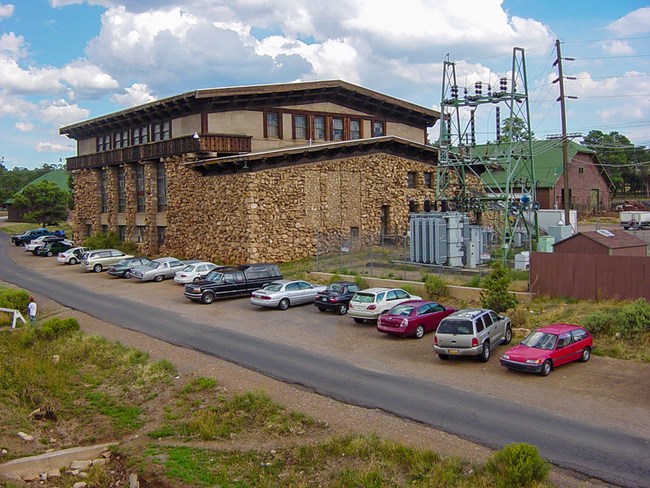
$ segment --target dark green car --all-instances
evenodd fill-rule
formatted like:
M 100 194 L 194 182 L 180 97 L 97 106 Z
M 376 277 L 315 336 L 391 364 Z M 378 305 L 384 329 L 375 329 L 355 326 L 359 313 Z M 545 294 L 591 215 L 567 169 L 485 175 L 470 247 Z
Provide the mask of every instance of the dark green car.
M 107 273 L 111 276 L 125 278 L 129 278 L 131 269 L 137 266 L 145 265 L 151 261 L 148 257 L 137 256 L 123 259 L 114 265 L 108 266 Z
M 61 252 L 65 252 L 75 246 L 72 242 L 63 240 L 53 241 L 46 244 L 37 248 L 34 252 L 35 255 L 51 257 L 56 255 Z

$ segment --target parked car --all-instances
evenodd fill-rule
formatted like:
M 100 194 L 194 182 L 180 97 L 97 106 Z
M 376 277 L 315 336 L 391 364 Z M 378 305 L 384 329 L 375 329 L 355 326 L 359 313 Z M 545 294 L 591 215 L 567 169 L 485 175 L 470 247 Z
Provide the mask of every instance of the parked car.
M 35 252 L 35 255 L 51 257 L 74 247 L 73 242 L 65 240 L 61 240 L 59 241 L 55 241 L 49 242 L 37 248 Z
M 138 279 L 144 282 L 147 281 L 151 281 L 160 282 L 167 278 L 172 278 L 176 272 L 184 268 L 187 265 L 182 261 L 173 257 L 161 257 L 153 260 L 146 264 L 132 268 L 130 272 L 130 277 L 134 279 Z
M 30 229 L 24 233 L 19 235 L 15 235 L 11 237 L 12 242 L 17 246 L 21 246 L 39 237 L 47 235 L 52 235 L 64 238 L 66 233 L 62 230 L 51 231 L 46 228 Z
M 442 319 L 457 311 L 453 308 L 449 308 L 435 302 L 420 300 L 410 300 L 401 303 L 395 306 L 385 313 L 379 316 L 377 324 L 377 330 L 383 333 L 405 337 L 410 336 L 420 339 L 428 332 L 435 331 Z
M 184 296 L 193 301 L 208 304 L 213 303 L 215 299 L 238 296 L 247 295 L 273 281 L 282 279 L 282 274 L 277 264 L 259 263 L 255 264 L 246 264 L 235 267 L 218 267 L 213 270 L 203 280 L 184 285 Z
M 335 311 L 340 315 L 346 315 L 349 303 L 354 293 L 360 290 L 359 286 L 353 282 L 340 281 L 334 282 L 328 284 L 325 290 L 317 294 L 314 300 L 314 304 L 320 312 L 329 311 Z
M 174 280 L 177 283 L 183 284 L 195 282 L 205 279 L 208 273 L 217 267 L 217 265 L 210 262 L 200 261 L 193 263 L 186 262 L 186 266 L 181 270 L 175 273 Z
M 509 349 L 500 357 L 500 364 L 508 369 L 520 371 L 538 373 L 545 377 L 558 366 L 574 361 L 586 362 L 590 359 L 593 342 L 592 335 L 581 326 L 568 324 L 554 324 L 537 329 L 530 333 L 520 344 Z
M 369 288 L 355 293 L 350 302 L 348 312 L 353 318 L 355 322 L 362 323 L 366 320 L 376 321 L 381 314 L 398 304 L 410 300 L 420 300 L 423 298 L 411 294 L 399 288 Z
M 81 247 L 73 247 L 63 252 L 60 252 L 57 256 L 57 262 L 64 264 L 68 264 L 73 265 L 78 263 L 81 259 L 83 255 L 88 249 L 85 247 Z
M 149 258 L 141 256 L 134 257 L 125 258 L 113 265 L 109 266 L 107 270 L 107 274 L 111 276 L 125 278 L 130 278 L 130 273 L 133 268 L 137 266 L 141 266 L 146 264 L 151 261 Z
M 277 308 L 281 310 L 285 310 L 291 306 L 296 305 L 313 302 L 317 294 L 325 289 L 326 286 L 316 285 L 300 280 L 276 280 L 266 285 L 261 289 L 254 291 L 251 296 L 251 304 L 259 306 Z
M 61 237 L 54 235 L 43 235 L 25 244 L 24 245 L 24 252 L 32 252 L 32 254 L 36 255 L 39 248 L 50 242 L 57 242 L 64 241 L 65 239 Z M 72 244 L 72 241 L 66 240 L 67 243 Z
M 115 264 L 125 258 L 134 257 L 116 249 L 100 249 L 98 250 L 90 250 L 84 253 L 80 262 L 80 268 L 84 271 L 89 271 L 100 272 L 110 266 Z
M 443 319 L 436 330 L 434 338 L 434 350 L 443 361 L 451 356 L 479 356 L 484 363 L 489 360 L 492 350 L 500 344 L 510 344 L 512 337 L 512 332 L 510 320 L 489 309 L 464 309 L 456 312 Z

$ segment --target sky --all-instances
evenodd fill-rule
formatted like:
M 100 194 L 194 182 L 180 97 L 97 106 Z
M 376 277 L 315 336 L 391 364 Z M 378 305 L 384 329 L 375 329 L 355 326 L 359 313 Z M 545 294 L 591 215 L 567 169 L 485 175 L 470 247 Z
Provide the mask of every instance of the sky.
M 476 81 L 495 84 L 500 77 L 509 76 L 515 46 L 524 50 L 532 132 L 540 139 L 562 132 L 557 77 L 555 41 L 561 40 L 567 111 L 567 132 L 586 135 L 590 130 L 624 133 L 635 145 L 650 146 L 650 3 L 631 0 L 350 0 L 147 0 L 0 0 L 0 162 L 10 169 L 15 167 L 34 168 L 46 163 L 57 164 L 76 154 L 75 141 L 59 135 L 59 127 L 196 89 L 304 81 L 340 79 L 429 108 L 440 109 L 444 59 L 454 62 L 458 85 L 472 87 Z M 477 117 L 477 142 L 494 139 L 494 112 Z M 437 139 L 436 129 L 429 138 Z

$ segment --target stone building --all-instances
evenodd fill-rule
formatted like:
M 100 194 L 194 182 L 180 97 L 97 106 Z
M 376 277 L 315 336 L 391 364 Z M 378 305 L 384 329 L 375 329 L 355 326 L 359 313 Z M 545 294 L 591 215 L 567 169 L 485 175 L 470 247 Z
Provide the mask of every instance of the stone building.
M 60 132 L 77 141 L 77 156 L 67 159 L 67 169 L 74 174 L 74 238 L 79 241 L 94 233 L 112 231 L 139 244 L 140 251 L 151 255 L 164 254 L 230 263 L 271 261 L 278 262 L 311 256 L 327 242 L 334 246 L 343 235 L 366 239 L 380 235 L 400 235 L 408 230 L 408 212 L 427 210 L 435 198 L 436 149 L 427 144 L 427 130 L 440 118 L 437 112 L 342 81 L 325 81 L 271 85 L 197 90 L 61 128 Z

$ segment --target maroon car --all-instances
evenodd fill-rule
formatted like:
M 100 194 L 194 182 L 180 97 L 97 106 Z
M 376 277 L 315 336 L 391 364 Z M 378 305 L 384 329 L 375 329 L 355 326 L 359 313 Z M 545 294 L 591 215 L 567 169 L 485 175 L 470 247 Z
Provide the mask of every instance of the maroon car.
M 518 345 L 506 351 L 500 358 L 501 365 L 513 370 L 538 373 L 546 377 L 555 367 L 574 361 L 585 362 L 589 360 L 593 346 L 592 336 L 581 326 L 566 324 L 553 324 L 538 329 L 532 332 Z
M 409 300 L 401 303 L 379 316 L 377 323 L 377 329 L 379 332 L 406 337 L 407 336 L 412 336 L 418 339 L 422 338 L 425 333 L 436 330 L 441 320 L 457 310 L 453 308 L 448 308 L 435 302 L 420 300 Z

